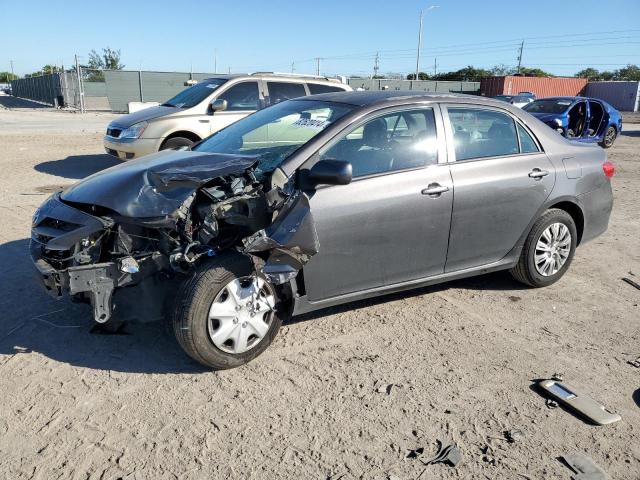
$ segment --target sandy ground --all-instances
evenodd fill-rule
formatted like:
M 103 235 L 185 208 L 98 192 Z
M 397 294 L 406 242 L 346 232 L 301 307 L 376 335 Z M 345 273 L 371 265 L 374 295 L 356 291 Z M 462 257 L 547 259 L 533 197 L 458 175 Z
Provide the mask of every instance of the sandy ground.
M 101 134 L 112 115 L 81 115 L 40 109 L 0 110 L 0 225 L 0 292 L 0 477 L 15 479 L 190 479 L 194 478 L 401 479 L 569 479 L 572 473 L 557 458 L 565 453 L 580 452 L 590 456 L 615 479 L 640 479 L 640 370 L 629 363 L 640 356 L 640 292 L 620 280 L 624 275 L 640 282 L 640 125 L 631 125 L 609 153 L 619 170 L 613 181 L 616 201 L 609 233 L 580 248 L 570 272 L 555 286 L 537 290 L 524 288 L 503 272 L 336 308 L 295 319 L 284 327 L 268 351 L 246 367 L 218 373 L 208 372 L 188 359 L 159 325 L 131 325 L 125 335 L 92 335 L 88 308 L 48 298 L 33 282 L 27 251 L 31 214 L 49 192 L 117 162 L 102 153 Z M 530 389 L 533 379 L 549 377 L 557 372 L 623 417 L 622 422 L 606 427 L 590 426 L 561 408 L 548 409 L 543 398 Z M 424 448 L 425 458 L 436 452 L 436 440 L 457 443 L 464 459 L 457 468 L 441 465 L 424 466 L 418 458 L 405 458 L 408 449 Z M 513 444 L 504 440 L 504 431 L 521 430 L 522 438 Z

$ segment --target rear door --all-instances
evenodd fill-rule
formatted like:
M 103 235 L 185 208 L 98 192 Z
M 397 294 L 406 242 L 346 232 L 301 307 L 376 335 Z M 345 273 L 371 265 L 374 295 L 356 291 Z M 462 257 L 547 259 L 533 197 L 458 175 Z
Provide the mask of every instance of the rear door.
M 555 181 L 555 172 L 553 166 L 530 131 L 507 112 L 498 109 L 476 106 L 448 105 L 444 112 L 449 150 L 454 154 L 450 167 L 455 192 L 448 254 L 445 271 L 450 272 L 491 264 L 500 260 L 508 254 L 551 192 Z
M 307 91 L 304 82 L 288 82 L 282 81 L 266 80 L 266 86 L 267 104 L 272 105 L 291 99 L 307 95 Z
M 351 184 L 319 188 L 311 196 L 310 201 L 321 249 L 303 269 L 308 298 L 312 302 L 383 286 L 401 283 L 442 273 L 446 257 L 453 193 L 449 168 L 444 160 L 445 150 L 444 141 L 438 142 L 437 131 L 442 141 L 442 123 L 437 108 L 424 107 L 373 114 L 339 136 L 320 152 L 319 158 L 349 161 L 352 165 L 354 178 Z

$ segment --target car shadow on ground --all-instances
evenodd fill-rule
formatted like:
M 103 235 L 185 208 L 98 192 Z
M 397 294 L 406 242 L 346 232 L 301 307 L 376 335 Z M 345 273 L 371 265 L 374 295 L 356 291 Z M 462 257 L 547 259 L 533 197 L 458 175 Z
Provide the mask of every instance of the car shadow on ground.
M 136 373 L 201 373 L 209 371 L 192 360 L 183 352 L 173 337 L 162 323 L 126 325 L 122 333 L 110 335 L 91 333 L 94 325 L 88 305 L 71 303 L 68 299 L 54 300 L 38 285 L 35 272 L 28 254 L 28 238 L 0 245 L 0 261 L 4 265 L 11 265 L 0 278 L 0 290 L 4 294 L 0 304 L 0 355 L 20 355 L 26 352 L 36 352 L 53 360 L 91 369 Z
M 67 298 L 56 300 L 52 298 L 39 286 L 34 268 L 28 253 L 29 239 L 24 239 L 0 245 L 0 264 L 12 266 L 0 279 L 0 289 L 4 294 L 0 301 L 0 311 L 4 312 L 0 319 L 0 355 L 19 355 L 23 353 L 36 352 L 56 361 L 86 368 L 134 373 L 202 373 L 210 371 L 190 359 L 181 349 L 166 325 L 159 323 L 146 324 L 138 323 L 127 324 L 118 334 L 100 334 L 95 331 L 89 305 L 71 303 Z M 476 277 L 351 303 L 295 317 L 288 323 L 293 324 L 340 312 L 362 308 L 395 300 L 433 293 L 451 288 L 490 290 L 516 290 L 525 288 L 506 273 L 495 273 L 480 277 Z
M 333 314 L 343 313 L 347 311 L 367 307 L 398 300 L 436 293 L 450 289 L 479 290 L 510 291 L 526 290 L 530 288 L 514 280 L 509 273 L 505 271 L 492 273 L 448 282 L 435 285 L 389 294 L 336 306 L 297 316 L 290 320 L 289 324 L 310 320 Z M 511 295 L 514 301 L 520 300 L 519 296 Z
M 65 159 L 48 161 L 35 165 L 35 170 L 43 173 L 71 179 L 82 179 L 92 174 L 105 169 L 122 163 L 118 158 L 105 154 L 89 154 L 87 155 L 77 155 L 66 157 Z
M 633 137 L 640 137 L 640 130 L 624 130 L 623 128 L 623 130 L 621 133 L 622 136 Z
M 52 109 L 51 105 L 46 105 L 29 100 L 15 97 L 7 95 L 0 95 L 0 106 L 11 109 L 12 108 L 22 108 L 45 109 Z

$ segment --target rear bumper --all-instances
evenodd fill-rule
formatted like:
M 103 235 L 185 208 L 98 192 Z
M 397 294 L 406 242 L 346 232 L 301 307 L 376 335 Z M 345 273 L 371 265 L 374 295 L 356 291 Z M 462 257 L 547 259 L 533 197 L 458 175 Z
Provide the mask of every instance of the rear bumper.
M 607 230 L 613 206 L 613 195 L 610 181 L 606 181 L 598 188 L 590 192 L 579 195 L 578 199 L 582 207 L 584 214 L 584 228 L 581 243 L 584 243 L 593 239 L 604 233 Z
M 105 135 L 103 139 L 103 144 L 106 152 L 123 160 L 128 160 L 150 154 L 155 153 L 159 150 L 162 139 L 148 139 L 144 138 L 134 139 L 120 139 Z

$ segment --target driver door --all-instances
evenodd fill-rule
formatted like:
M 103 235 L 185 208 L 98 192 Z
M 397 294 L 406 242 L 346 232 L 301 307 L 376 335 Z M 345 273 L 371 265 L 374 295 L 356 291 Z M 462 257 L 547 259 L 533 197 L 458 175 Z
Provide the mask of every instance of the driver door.
M 262 102 L 260 84 L 258 80 L 239 81 L 217 95 L 216 99 L 227 100 L 227 109 L 223 111 L 218 111 L 209 116 L 210 133 L 214 133 L 258 110 Z
M 381 115 L 370 116 L 346 134 L 342 134 L 320 151 L 319 159 L 336 159 L 351 162 L 354 174 L 353 181 L 347 185 L 319 187 L 311 196 L 310 203 L 320 243 L 320 250 L 304 268 L 307 298 L 313 302 L 444 273 L 453 196 L 453 188 L 448 166 L 444 162 L 445 151 L 439 110 L 435 116 L 434 108 L 423 107 L 418 109 L 397 110 Z

